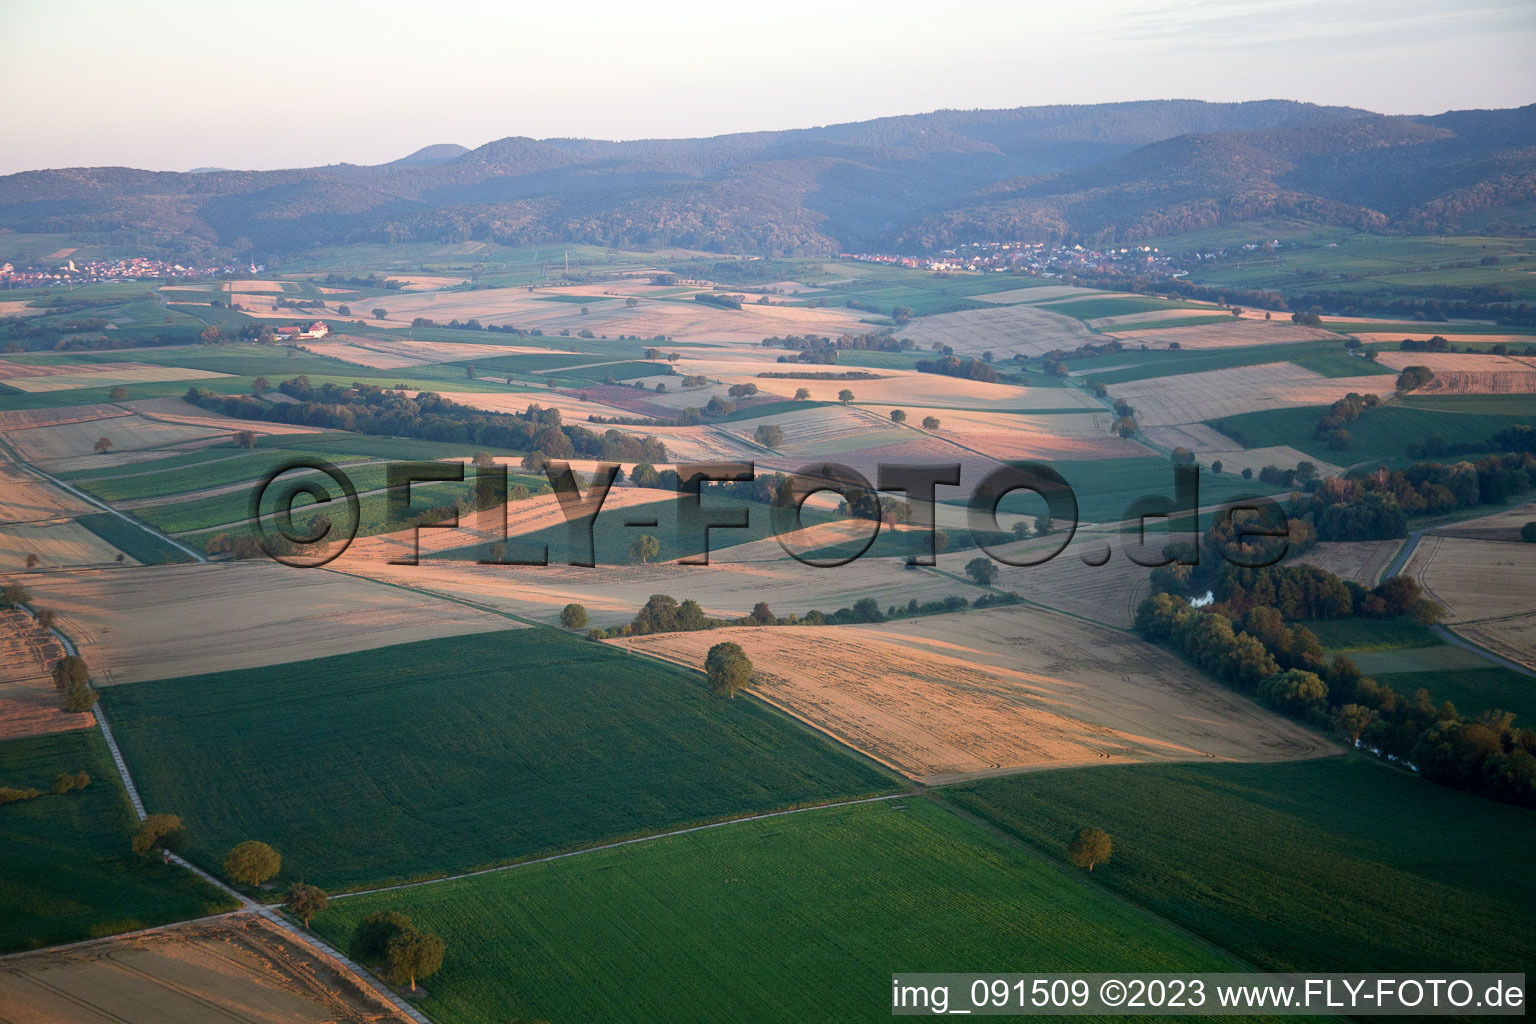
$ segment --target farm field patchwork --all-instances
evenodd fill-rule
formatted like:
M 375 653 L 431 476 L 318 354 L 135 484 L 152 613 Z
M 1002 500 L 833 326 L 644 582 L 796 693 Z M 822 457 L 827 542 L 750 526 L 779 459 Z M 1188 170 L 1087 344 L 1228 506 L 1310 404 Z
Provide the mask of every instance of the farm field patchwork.
M 0 741 L 17 738 L 94 727 L 96 719 L 89 713 L 72 713 L 61 709 L 59 695 L 51 677 L 52 666 L 67 653 L 58 638 L 40 626 L 32 616 L 17 610 L 0 611 Z M 16 785 L 15 781 L 0 780 L 0 785 Z
M 451 951 L 421 1008 L 446 1024 L 499 1024 L 509 1012 L 530 1018 L 675 1022 L 889 1019 L 892 972 L 964 970 L 1003 958 L 1045 971 L 1231 969 L 1225 960 L 1095 889 L 919 797 L 797 814 L 689 834 L 459 881 L 335 901 L 315 925 L 332 942 L 345 944 L 360 919 L 378 909 L 406 913 L 418 925 L 443 935 Z
M 619 837 L 757 811 L 889 790 L 893 780 L 751 701 L 714 699 L 697 677 L 549 629 L 536 627 L 424 642 L 272 667 L 108 688 L 102 698 L 148 807 L 180 813 L 187 823 L 190 856 L 213 868 L 238 841 L 259 837 L 283 853 L 283 882 L 299 879 L 340 888 L 448 873 Z

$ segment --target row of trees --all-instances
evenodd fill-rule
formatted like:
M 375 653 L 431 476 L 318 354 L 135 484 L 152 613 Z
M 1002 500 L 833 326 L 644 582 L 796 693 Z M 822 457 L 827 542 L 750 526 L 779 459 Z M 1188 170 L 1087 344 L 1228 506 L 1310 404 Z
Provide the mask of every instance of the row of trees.
M 278 390 L 296 400 L 292 403 L 266 403 L 249 396 L 221 396 L 195 386 L 186 393 L 186 401 L 236 418 L 298 424 L 370 434 L 459 443 L 475 443 L 490 447 L 539 452 L 549 459 L 592 458 L 608 461 L 666 461 L 666 447 L 654 437 L 637 438 L 612 429 L 600 435 L 581 427 L 563 424 L 558 410 L 532 405 L 523 413 L 488 412 L 453 402 L 428 391 L 415 394 L 355 383 L 349 389 L 327 383 L 316 389 L 305 376 L 283 381 Z
M 679 601 L 666 594 L 652 595 L 629 623 L 607 629 L 594 628 L 588 633 L 592 639 L 607 639 L 658 633 L 699 631 L 736 626 L 810 626 L 875 623 L 904 618 L 957 612 L 969 608 L 980 609 L 1014 604 L 1022 600 L 1018 593 L 987 593 L 972 601 L 961 595 L 950 595 L 934 601 L 920 602 L 914 597 L 905 605 L 891 605 L 883 610 L 873 597 L 861 598 L 852 605 L 829 613 L 814 609 L 801 616 L 793 614 L 781 617 L 774 614 L 766 602 L 758 602 L 747 615 L 732 618 L 710 617 L 694 599 Z M 561 615 L 561 624 L 570 629 L 582 629 L 588 622 L 585 607 L 578 605 L 568 605 Z M 966 569 L 981 582 L 972 569 L 981 564 L 992 570 L 987 580 L 996 579 L 995 566 L 987 559 L 975 559 Z
M 1443 514 L 1464 508 L 1501 504 L 1536 487 L 1536 453 L 1530 450 L 1517 450 L 1456 463 L 1422 462 L 1394 472 L 1383 467 L 1367 475 L 1324 479 L 1309 494 L 1297 495 L 1291 503 L 1292 515 L 1311 517 L 1322 540 L 1360 540 L 1391 539 L 1406 536 L 1409 514 Z M 1536 429 L 1521 427 L 1501 431 L 1489 443 L 1506 447 L 1529 444 L 1536 448 Z

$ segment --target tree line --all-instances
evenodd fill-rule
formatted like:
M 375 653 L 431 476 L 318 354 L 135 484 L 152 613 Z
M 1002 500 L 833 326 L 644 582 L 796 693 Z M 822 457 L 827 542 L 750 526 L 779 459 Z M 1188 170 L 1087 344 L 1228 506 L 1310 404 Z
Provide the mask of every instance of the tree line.
M 296 400 L 292 403 L 267 403 L 253 397 L 216 395 L 205 388 L 193 387 L 184 395 L 187 402 L 236 418 L 303 425 L 368 434 L 480 445 L 541 454 L 549 459 L 592 458 L 607 461 L 667 461 L 665 446 L 654 437 L 637 438 L 612 429 L 600 435 L 579 426 L 563 424 L 559 410 L 532 405 L 523 413 L 490 412 L 457 403 L 430 392 L 409 393 L 358 383 L 343 388 L 327 382 L 316 389 L 305 375 L 283 381 L 277 390 Z
M 1327 658 L 1318 637 L 1294 619 L 1411 614 L 1422 623 L 1439 613 L 1411 579 L 1396 578 L 1369 589 L 1314 567 L 1247 569 L 1227 565 L 1221 572 L 1213 603 L 1197 609 L 1163 576 L 1154 581 L 1159 590 L 1137 608 L 1136 629 L 1145 639 L 1170 648 L 1221 681 L 1305 722 L 1336 729 L 1352 744 L 1361 744 L 1392 760 L 1414 766 L 1425 779 L 1528 807 L 1536 807 L 1536 730 L 1515 727 L 1512 713 L 1489 709 L 1474 719 L 1462 716 L 1449 701 L 1436 706 L 1422 688 L 1410 699 L 1363 673 L 1345 654 Z

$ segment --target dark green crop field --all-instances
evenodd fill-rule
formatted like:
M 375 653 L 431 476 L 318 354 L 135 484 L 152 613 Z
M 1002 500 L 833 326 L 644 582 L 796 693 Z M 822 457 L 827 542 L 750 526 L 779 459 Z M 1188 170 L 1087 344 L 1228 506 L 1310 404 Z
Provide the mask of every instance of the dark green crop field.
M 99 731 L 94 728 L 0 743 L 0 786 L 40 789 L 41 797 L 0 807 L 0 951 L 40 947 L 118 933 L 233 909 L 234 902 L 180 867 L 163 865 L 158 858 L 140 859 L 131 854 L 130 843 L 137 822 Z M 55 796 L 49 791 L 57 773 L 87 771 L 92 781 L 86 789 Z
M 190 855 L 215 871 L 229 848 L 252 837 L 273 844 L 285 857 L 281 882 L 301 879 L 332 888 L 441 874 L 700 821 L 890 789 L 891 780 L 753 700 L 717 698 L 691 673 L 541 627 L 407 644 L 313 661 L 110 688 L 102 696 L 150 811 L 181 814 L 187 823 Z
M 885 1021 L 891 1016 L 891 975 L 896 972 L 992 969 L 1057 971 L 1234 969 L 1229 963 L 1102 891 L 920 798 L 815 811 L 704 831 L 468 879 L 337 901 L 315 924 L 327 938 L 344 946 L 359 919 L 378 909 L 398 911 L 445 938 L 448 953 L 421 1009 L 444 1024 L 500 1024 L 507 1020 L 671 1022 Z
M 1424 782 L 1367 758 L 1351 756 L 1281 764 L 1159 765 L 1062 770 L 990 780 L 945 790 L 948 798 L 1058 857 L 1077 828 L 1097 825 L 1113 836 L 1114 856 L 1093 878 L 1112 890 L 1265 969 L 1349 971 L 1536 971 L 1536 923 L 1527 910 L 1536 903 L 1536 877 L 1530 870 L 1530 851 L 1536 839 L 1536 814 Z

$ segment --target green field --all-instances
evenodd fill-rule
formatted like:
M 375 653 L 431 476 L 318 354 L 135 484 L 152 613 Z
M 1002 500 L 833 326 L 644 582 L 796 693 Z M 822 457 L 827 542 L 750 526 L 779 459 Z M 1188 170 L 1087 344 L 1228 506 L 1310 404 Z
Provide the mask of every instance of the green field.
M 1338 464 L 1373 458 L 1408 457 L 1407 446 L 1437 435 L 1449 443 L 1483 444 L 1499 429 L 1516 423 L 1536 424 L 1536 396 L 1451 396 L 1443 398 L 1404 398 L 1367 411 L 1346 427 L 1353 440 L 1345 451 L 1334 451 L 1314 437 L 1317 424 L 1327 413 L 1327 407 L 1314 406 L 1254 412 L 1212 421 L 1211 426 L 1239 440 L 1247 448 L 1291 445 L 1316 458 Z
M 1129 350 L 1070 361 L 1072 373 L 1079 373 L 1089 381 L 1109 384 L 1279 362 L 1291 362 L 1325 376 L 1342 377 L 1392 374 L 1386 368 L 1362 358 L 1348 355 L 1337 340 L 1203 350 Z M 1381 384 L 1382 390 L 1391 392 L 1391 380 Z
M 1499 710 L 1515 713 L 1518 724 L 1528 727 L 1536 724 L 1536 679 L 1499 666 L 1490 665 L 1471 652 L 1448 646 L 1445 650 L 1463 655 L 1456 668 L 1434 668 L 1395 672 L 1383 671 L 1384 665 L 1374 665 L 1367 671 L 1380 682 L 1393 688 L 1410 700 L 1419 688 L 1425 689 L 1436 703 L 1450 700 L 1463 715 L 1474 718 L 1484 711 Z M 1421 660 L 1409 657 L 1404 662 L 1411 663 Z
M 340 887 L 441 874 L 705 820 L 891 789 L 893 781 L 753 700 L 714 698 L 694 674 L 541 627 L 409 644 L 307 662 L 108 688 L 102 697 L 149 809 L 183 815 L 191 857 L 216 870 L 228 848 L 251 837 L 270 842 L 284 854 L 283 879 Z
M 188 554 L 161 538 L 112 513 L 103 512 L 78 516 L 76 521 L 91 532 L 143 564 L 169 564 L 189 562 L 193 560 Z
M 1536 841 L 1536 814 L 1426 783 L 1361 755 L 1291 763 L 1100 767 L 1027 774 L 945 789 L 946 797 L 1058 857 L 1076 829 L 1093 824 L 1109 832 L 1115 844 L 1113 859 L 1093 877 L 1112 891 L 1157 913 L 1266 970 L 1389 971 L 1478 970 L 1532 972 L 1536 969 L 1536 922 L 1527 911 L 1536 901 L 1536 875 L 1529 870 L 1531 845 Z
M 359 919 L 378 909 L 398 910 L 446 939 L 447 957 L 420 1008 L 443 1024 L 500 1024 L 510 1017 L 564 1022 L 609 1020 L 674 1022 L 881 1021 L 891 1018 L 891 975 L 895 972 L 985 970 L 1102 971 L 1229 970 L 1232 965 L 1057 866 L 992 836 L 922 798 L 817 811 L 715 829 L 454 882 L 336 901 L 315 925 L 330 941 L 344 945 Z
M 181 868 L 134 857 L 128 847 L 137 822 L 99 732 L 94 728 L 0 743 L 0 786 L 41 789 L 45 795 L 33 800 L 0 806 L 0 848 L 4 848 L 3 877 L 0 881 L 0 951 L 32 948 L 102 936 L 233 909 L 234 902 Z M 87 771 L 92 781 L 86 789 L 58 796 L 49 792 L 57 773 Z
M 1040 308 L 1063 315 L 1086 321 L 1105 317 L 1172 309 L 1207 308 L 1195 303 L 1144 296 L 1112 296 L 1090 297 L 1041 304 Z

